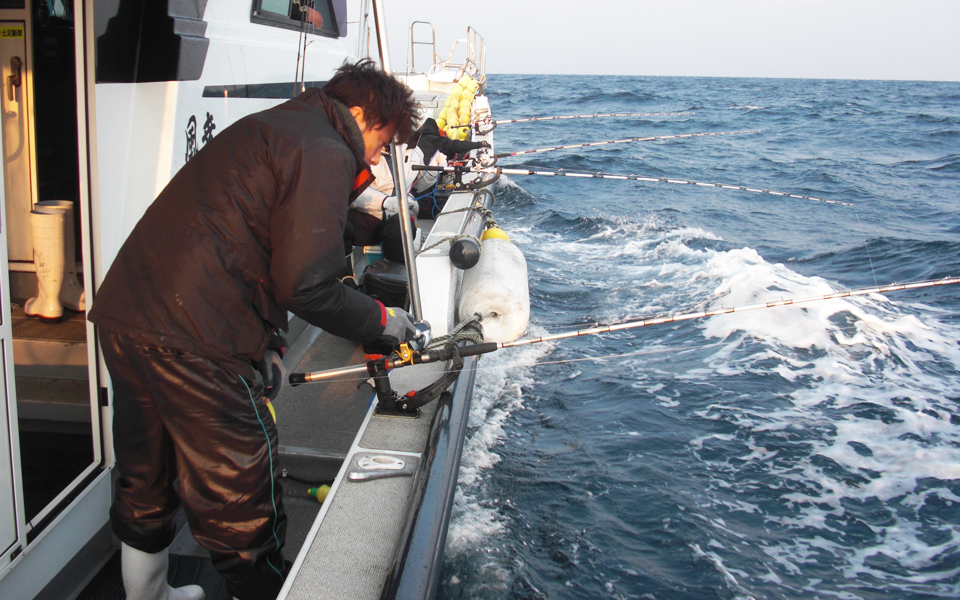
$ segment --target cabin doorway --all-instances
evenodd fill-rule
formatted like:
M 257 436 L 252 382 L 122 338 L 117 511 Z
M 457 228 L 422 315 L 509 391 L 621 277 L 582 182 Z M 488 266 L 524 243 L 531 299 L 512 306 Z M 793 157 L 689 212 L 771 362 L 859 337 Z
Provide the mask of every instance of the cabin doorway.
M 93 328 L 85 322 L 86 294 L 80 299 L 86 279 L 83 264 L 90 247 L 90 237 L 81 225 L 89 208 L 81 203 L 79 171 L 75 34 L 73 0 L 0 0 L 0 66 L 4 86 L 2 94 L 3 208 L 2 214 L 6 256 L 2 266 L 2 320 L 11 326 L 2 346 L 5 354 L 6 402 L 14 404 L 8 433 L 13 451 L 12 478 L 21 482 L 13 503 L 24 544 L 39 533 L 82 489 L 101 464 L 101 434 L 97 395 L 96 369 L 92 367 Z M 0 498 L 0 511 L 7 510 Z

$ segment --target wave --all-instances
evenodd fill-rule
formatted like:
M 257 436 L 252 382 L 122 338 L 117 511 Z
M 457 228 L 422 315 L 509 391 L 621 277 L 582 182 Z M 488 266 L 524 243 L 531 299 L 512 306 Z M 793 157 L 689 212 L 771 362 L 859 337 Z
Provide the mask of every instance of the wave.
M 960 173 L 960 159 L 937 166 L 931 167 L 931 170 L 936 171 L 940 171 L 952 173 Z
M 657 96 L 647 93 L 640 93 L 628 91 L 606 92 L 600 90 L 589 91 L 570 99 L 573 104 L 583 105 L 584 104 L 594 104 L 600 102 L 613 102 L 627 106 L 634 106 L 640 103 L 648 103 L 657 99 Z
M 711 354 L 704 368 L 686 375 L 692 381 L 709 381 L 716 385 L 731 377 L 763 377 L 767 391 L 751 398 L 717 398 L 697 413 L 703 418 L 735 426 L 736 436 L 704 435 L 692 442 L 711 478 L 720 483 L 736 473 L 739 488 L 766 491 L 728 496 L 718 491 L 713 494 L 716 510 L 729 521 L 749 513 L 751 522 L 759 519 L 778 541 L 766 549 L 784 578 L 814 560 L 835 565 L 848 578 L 872 578 L 886 581 L 900 569 L 924 569 L 928 580 L 946 580 L 959 574 L 949 566 L 949 557 L 960 550 L 960 535 L 935 544 L 928 539 L 945 530 L 946 523 L 922 525 L 921 509 L 932 501 L 956 502 L 957 496 L 943 485 L 960 478 L 960 428 L 953 420 L 955 387 L 960 378 L 960 348 L 955 344 L 960 328 L 942 319 L 949 313 L 911 304 L 909 295 L 897 300 L 880 296 L 825 301 L 806 306 L 718 316 L 698 324 L 705 337 L 721 342 L 722 349 Z M 783 298 L 813 297 L 832 292 L 835 286 L 820 278 L 805 277 L 780 265 L 770 265 L 750 249 L 715 254 L 703 267 L 703 275 L 714 284 L 710 308 L 739 306 Z M 868 539 L 855 533 L 865 520 L 873 532 Z M 720 445 L 728 458 L 721 463 L 710 458 Z M 888 564 L 871 559 L 884 556 Z
M 945 168 L 949 169 L 960 162 L 960 154 L 950 154 L 941 157 L 930 159 L 918 159 L 902 161 L 894 163 L 890 166 L 898 167 L 905 166 L 909 167 L 916 166 L 926 167 L 932 170 L 937 170 Z
M 843 284 L 849 287 L 859 287 L 942 278 L 952 276 L 957 270 L 955 257 L 960 253 L 960 242 L 949 240 L 921 240 L 886 237 L 861 240 L 839 249 L 815 254 L 809 257 L 792 261 L 820 270 L 845 274 Z
M 655 597 L 659 598 L 956 597 L 960 578 L 960 477 L 960 364 L 959 285 L 742 312 L 563 340 L 540 357 L 494 367 L 477 409 L 439 597 Z M 721 143 L 652 144 L 643 148 L 643 174 L 737 184 L 857 202 L 856 210 L 707 188 L 543 177 L 500 178 L 495 216 L 527 258 L 534 330 L 556 334 L 594 322 L 611 323 L 827 293 L 837 289 L 956 275 L 960 225 L 955 192 L 960 155 L 951 144 L 955 122 L 939 122 L 940 115 L 956 115 L 957 83 L 675 78 L 490 78 L 498 87 L 513 92 L 508 109 L 533 114 L 575 114 L 566 91 L 576 88 L 597 113 L 688 106 L 697 116 L 651 123 L 617 119 L 582 119 L 497 128 L 499 146 L 525 148 L 668 131 L 764 129 L 763 135 L 724 138 Z M 528 165 L 582 164 L 589 170 L 636 173 L 641 167 L 628 153 L 548 154 Z
M 724 315 L 697 322 L 694 327 L 718 349 L 702 352 L 703 363 L 673 376 L 690 387 L 705 386 L 706 396 L 691 407 L 689 393 L 682 403 L 662 390 L 656 393 L 664 410 L 691 410 L 712 428 L 690 442 L 691 451 L 699 457 L 701 473 L 693 477 L 710 483 L 695 511 L 715 515 L 715 522 L 696 525 L 703 535 L 718 541 L 709 562 L 741 575 L 725 585 L 747 593 L 762 572 L 753 572 L 737 556 L 746 543 L 731 532 L 761 527 L 769 536 L 755 532 L 751 550 L 767 558 L 769 575 L 808 594 L 832 588 L 796 581 L 804 566 L 825 561 L 851 578 L 866 577 L 888 581 L 891 570 L 923 567 L 929 581 L 947 581 L 956 574 L 944 566 L 960 547 L 960 537 L 938 545 L 927 541 L 950 525 L 924 525 L 919 513 L 928 503 L 957 501 L 948 483 L 960 477 L 960 423 L 954 422 L 956 386 L 960 379 L 960 327 L 946 319 L 950 313 L 914 303 L 907 293 L 902 298 L 875 296 Z M 669 226 L 654 216 L 650 221 L 614 224 L 578 242 L 552 241 L 549 254 L 556 262 L 574 254 L 600 272 L 552 270 L 549 276 L 587 286 L 603 280 L 587 303 L 601 303 L 590 316 L 607 323 L 694 309 L 720 309 L 782 299 L 820 296 L 840 287 L 822 278 L 804 276 L 782 265 L 768 263 L 754 249 L 695 248 L 691 242 L 718 237 L 697 228 Z M 673 332 L 652 329 L 644 338 L 644 348 L 667 344 Z M 873 541 L 855 535 L 865 519 L 872 523 Z M 742 390 L 749 380 L 756 380 L 755 394 L 725 393 L 726 388 Z M 633 358 L 620 368 L 632 371 Z M 877 563 L 882 554 L 893 566 Z M 575 381 L 592 380 L 595 376 L 581 375 Z M 915 464 L 915 456 L 925 456 L 924 464 Z M 879 510 L 885 521 L 872 520 Z M 648 370 L 646 358 L 636 364 Z M 606 456 L 626 450 L 604 450 Z
M 910 120 L 926 125 L 942 125 L 946 124 L 953 125 L 960 124 L 960 117 L 949 115 L 938 115 L 926 113 L 919 113 L 910 116 Z
M 478 370 L 461 461 L 460 474 L 448 531 L 445 552 L 445 571 L 479 573 L 470 565 L 479 554 L 484 564 L 479 581 L 471 581 L 470 587 L 480 589 L 493 585 L 500 587 L 508 577 L 507 564 L 500 564 L 492 551 L 499 550 L 499 537 L 513 524 L 504 511 L 509 511 L 510 500 L 491 497 L 486 480 L 501 460 L 498 449 L 504 444 L 507 426 L 513 414 L 525 409 L 525 391 L 533 382 L 533 365 L 553 351 L 551 344 L 538 344 L 511 352 L 503 351 L 486 355 L 478 364 Z M 461 582 L 456 574 L 440 584 L 457 589 Z

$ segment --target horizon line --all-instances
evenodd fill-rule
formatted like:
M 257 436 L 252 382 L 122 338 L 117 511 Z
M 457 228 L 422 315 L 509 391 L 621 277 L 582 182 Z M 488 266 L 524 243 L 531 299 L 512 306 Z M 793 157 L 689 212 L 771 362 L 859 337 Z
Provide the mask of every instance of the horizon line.
M 603 73 L 536 73 L 514 72 L 497 73 L 487 72 L 486 75 L 546 76 L 584 76 L 607 77 L 635 77 L 658 78 L 697 78 L 720 79 L 786 79 L 820 81 L 863 81 L 896 82 L 941 83 L 960 83 L 960 79 L 924 79 L 853 77 L 807 77 L 793 76 L 719 75 L 650 75 Z

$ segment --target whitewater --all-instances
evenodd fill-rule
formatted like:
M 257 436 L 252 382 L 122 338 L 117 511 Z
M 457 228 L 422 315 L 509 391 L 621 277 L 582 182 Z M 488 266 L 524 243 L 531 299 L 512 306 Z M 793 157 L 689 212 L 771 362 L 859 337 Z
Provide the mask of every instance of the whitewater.
M 956 598 L 960 589 L 960 285 L 752 311 L 497 351 L 481 359 L 441 578 L 440 598 Z M 657 316 L 825 294 L 835 290 L 960 275 L 960 83 L 557 76 L 489 76 L 491 103 L 497 119 L 612 112 L 693 112 L 689 115 L 567 120 L 505 124 L 495 130 L 497 152 L 646 136 L 760 129 L 761 133 L 598 146 L 501 159 L 502 166 L 628 173 L 742 185 L 852 203 L 852 208 L 713 188 L 642 182 L 503 176 L 495 188 L 497 220 L 527 257 L 531 297 L 531 336 Z

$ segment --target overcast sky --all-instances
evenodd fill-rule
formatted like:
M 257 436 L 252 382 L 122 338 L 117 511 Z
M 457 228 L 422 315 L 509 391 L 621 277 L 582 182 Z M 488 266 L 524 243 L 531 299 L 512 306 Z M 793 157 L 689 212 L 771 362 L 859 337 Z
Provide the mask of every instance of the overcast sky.
M 474 3 L 443 0 L 383 0 L 390 25 L 388 36 L 395 70 L 408 64 L 410 21 L 430 20 L 437 30 L 437 52 L 445 57 L 455 37 L 464 37 L 470 24 L 487 39 L 487 73 L 586 74 L 938 80 L 960 81 L 960 0 L 675 0 L 670 2 L 639 0 L 483 0 Z M 419 55 L 426 62 L 429 52 L 422 46 Z

